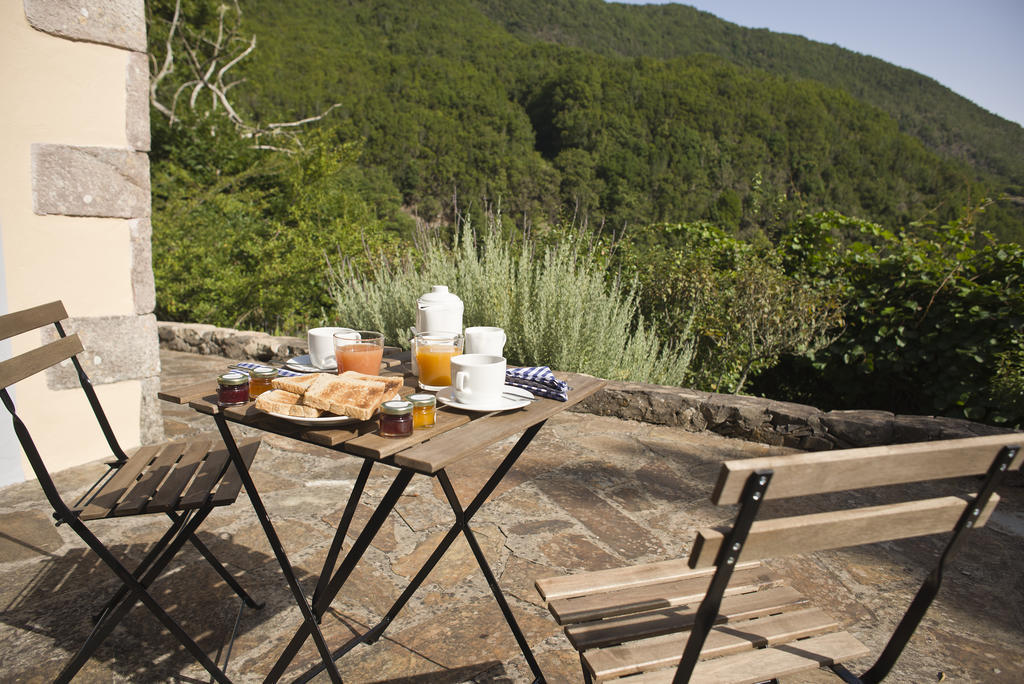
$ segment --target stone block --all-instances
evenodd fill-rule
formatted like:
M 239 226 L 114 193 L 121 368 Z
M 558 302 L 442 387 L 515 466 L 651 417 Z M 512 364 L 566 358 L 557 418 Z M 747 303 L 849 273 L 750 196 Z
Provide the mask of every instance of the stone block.
M 161 403 L 157 396 L 160 386 L 160 378 L 155 376 L 146 378 L 142 382 L 142 388 L 140 418 L 140 438 L 141 444 L 149 444 L 160 443 L 166 439 Z
M 147 50 L 144 0 L 80 0 L 73 2 L 54 0 L 24 0 L 25 15 L 30 24 L 38 30 L 64 38 L 103 44 L 143 53 Z
M 893 432 L 894 414 L 885 411 L 855 410 L 848 411 L 830 411 L 822 416 L 822 423 L 830 434 L 834 436 L 838 444 L 848 444 L 854 446 L 870 446 L 888 444 L 892 442 Z
M 71 318 L 65 328 L 68 333 L 78 333 L 85 349 L 78 357 L 91 381 L 95 385 L 157 377 L 160 372 L 159 349 L 155 315 L 82 318 Z M 67 361 L 47 371 L 47 384 L 52 389 L 68 389 L 78 387 L 79 383 L 73 365 Z M 44 339 L 50 340 L 56 337 L 56 332 L 48 330 L 44 334 Z
M 147 58 L 144 53 L 133 53 L 129 57 L 126 69 L 126 134 L 129 145 L 134 149 L 140 151 L 149 151 L 151 146 L 150 127 L 149 70 Z
M 833 449 L 836 445 L 831 441 L 825 437 L 816 435 L 808 435 L 800 439 L 798 446 L 800 449 L 813 452 L 818 451 L 825 451 Z
M 135 309 L 135 313 L 140 315 L 152 313 L 155 309 L 155 284 L 152 263 L 152 249 L 151 244 L 152 228 L 150 219 L 136 219 L 130 222 L 131 262 L 131 279 Z
M 32 178 L 34 211 L 39 214 L 125 218 L 150 217 L 150 193 L 149 160 L 147 153 L 121 149 L 96 147 L 77 147 L 62 145 L 36 144 L 32 146 Z
M 933 416 L 916 416 L 896 415 L 893 421 L 893 428 L 892 443 L 907 443 L 940 439 L 940 425 Z
M 738 395 L 711 394 L 702 406 L 701 410 L 710 429 L 720 434 L 750 438 L 758 428 L 770 423 L 766 400 Z

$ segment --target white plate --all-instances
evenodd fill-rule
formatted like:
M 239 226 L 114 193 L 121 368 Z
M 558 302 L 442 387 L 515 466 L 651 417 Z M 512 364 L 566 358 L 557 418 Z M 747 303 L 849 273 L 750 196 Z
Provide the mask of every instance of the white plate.
M 491 412 L 502 411 L 520 408 L 529 404 L 534 399 L 534 395 L 527 390 L 505 384 L 503 391 L 503 396 L 498 400 L 494 402 L 478 404 L 465 404 L 457 402 L 452 395 L 452 387 L 447 387 L 439 391 L 436 396 L 437 400 L 446 405 L 459 409 L 481 412 Z M 521 398 L 516 399 L 506 395 L 514 395 Z
M 353 422 L 360 422 L 359 419 L 346 416 L 332 415 L 317 417 L 301 417 L 286 415 L 259 409 L 263 413 L 304 426 L 315 427 L 328 427 L 340 425 Z M 401 399 L 400 393 L 396 393 L 390 400 Z
M 311 364 L 311 360 L 308 354 L 294 357 L 285 362 L 284 366 L 291 370 L 307 373 L 324 372 L 336 371 L 336 361 L 328 367 L 321 369 Z
M 315 427 L 328 427 L 340 425 L 352 422 L 359 422 L 358 419 L 345 416 L 341 416 L 333 415 L 317 417 L 301 417 L 285 415 L 267 411 L 262 411 L 266 414 L 304 426 Z

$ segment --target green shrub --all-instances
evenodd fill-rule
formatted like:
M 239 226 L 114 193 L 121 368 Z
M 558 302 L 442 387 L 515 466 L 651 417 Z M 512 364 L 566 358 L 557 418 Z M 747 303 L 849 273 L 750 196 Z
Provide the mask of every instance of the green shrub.
M 701 222 L 686 224 L 657 224 L 638 229 L 623 244 L 619 260 L 626 271 L 636 275 L 642 290 L 642 310 L 657 326 L 663 337 L 695 351 L 686 383 L 701 390 L 740 393 L 750 376 L 771 367 L 784 355 L 808 355 L 828 345 L 842 325 L 842 313 L 836 291 L 828 284 L 786 274 L 778 253 L 772 247 L 757 247 L 732 236 L 710 224 Z
M 339 324 L 382 330 L 390 342 L 408 348 L 410 327 L 414 325 L 417 297 L 435 284 L 445 284 L 465 302 L 464 325 L 495 325 L 505 329 L 508 339 L 504 353 L 513 365 L 547 365 L 558 370 L 588 373 L 609 379 L 674 384 L 684 382 L 692 351 L 687 345 L 661 345 L 654 331 L 639 314 L 636 290 L 615 284 L 609 286 L 609 273 L 580 235 L 543 249 L 532 241 L 503 239 L 500 217 L 479 234 L 465 224 L 450 248 L 436 236 L 422 240 L 417 259 L 395 264 L 382 263 L 376 277 L 369 280 L 350 264 L 342 264 L 329 274 Z
M 790 268 L 804 272 L 807 277 L 835 282 L 845 291 L 847 328 L 838 340 L 813 358 L 813 366 L 803 368 L 803 397 L 823 408 L 873 408 L 908 414 L 941 415 L 1015 426 L 1024 424 L 1022 403 L 1014 388 L 1021 386 L 1021 359 L 1024 354 L 1024 248 L 1014 243 L 1001 243 L 972 227 L 970 212 L 962 220 L 941 226 L 913 225 L 914 234 L 892 232 L 868 222 L 829 213 L 810 216 L 793 225 L 784 237 Z
M 367 173 L 358 165 L 359 143 L 341 143 L 332 129 L 315 129 L 301 135 L 304 147 L 289 155 L 278 152 L 255 152 L 228 129 L 215 143 L 228 157 L 236 153 L 248 161 L 244 164 L 208 167 L 193 162 L 186 153 L 205 138 L 200 128 L 181 126 L 174 131 L 164 158 L 153 163 L 153 263 L 157 294 L 157 315 L 163 320 L 182 320 L 282 333 L 296 333 L 323 321 L 332 304 L 323 275 L 330 258 L 351 258 L 366 267 L 366 251 L 394 250 L 397 240 L 388 225 L 395 225 L 385 207 L 397 204 L 397 196 L 382 199 Z

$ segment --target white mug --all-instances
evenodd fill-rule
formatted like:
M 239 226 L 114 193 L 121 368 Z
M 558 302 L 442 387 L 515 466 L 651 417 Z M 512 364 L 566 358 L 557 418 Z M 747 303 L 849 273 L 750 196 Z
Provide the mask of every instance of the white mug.
M 337 369 L 334 342 L 334 333 L 352 333 L 353 339 L 359 340 L 358 333 L 353 329 L 341 327 L 320 327 L 308 330 L 308 341 L 310 364 L 320 369 Z
M 464 333 L 465 337 L 465 354 L 482 354 L 494 356 L 501 356 L 507 339 L 504 330 L 499 327 L 478 326 L 466 328 Z
M 456 402 L 467 405 L 479 405 L 496 403 L 500 401 L 505 384 L 506 359 L 502 356 L 478 354 L 463 354 L 451 358 L 452 394 Z

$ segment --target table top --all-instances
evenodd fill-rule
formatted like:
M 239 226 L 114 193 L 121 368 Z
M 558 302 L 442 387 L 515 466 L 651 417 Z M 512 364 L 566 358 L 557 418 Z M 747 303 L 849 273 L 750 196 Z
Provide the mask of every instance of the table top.
M 599 378 L 582 374 L 555 372 L 556 377 L 569 383 L 568 402 L 539 398 L 520 409 L 490 413 L 465 411 L 438 404 L 435 427 L 414 430 L 410 437 L 388 438 L 378 435 L 378 418 L 334 427 L 308 427 L 258 411 L 253 402 L 221 408 L 217 402 L 215 377 L 206 382 L 158 392 L 159 399 L 180 404 L 187 404 L 197 411 L 210 415 L 221 414 L 228 421 L 335 450 L 339 453 L 370 459 L 426 474 L 433 474 L 489 445 L 521 432 L 576 404 L 602 388 L 607 383 Z M 414 392 L 416 379 L 406 365 L 386 363 L 381 375 L 403 376 L 405 383 L 399 393 L 405 396 Z

